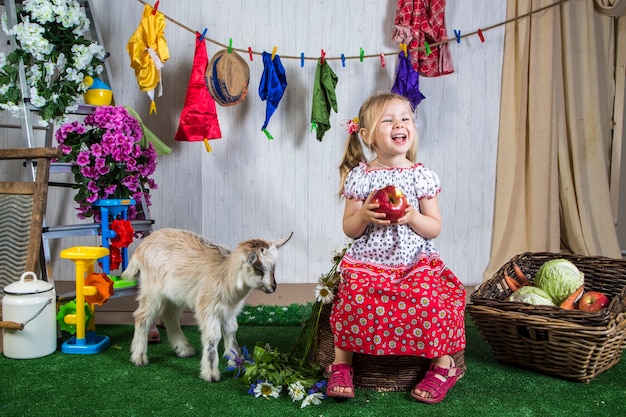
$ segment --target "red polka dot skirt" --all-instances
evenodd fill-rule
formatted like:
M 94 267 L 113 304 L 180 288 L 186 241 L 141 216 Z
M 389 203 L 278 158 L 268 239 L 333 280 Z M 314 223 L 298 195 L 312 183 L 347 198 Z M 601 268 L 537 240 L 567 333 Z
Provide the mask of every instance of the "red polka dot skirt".
M 404 267 L 391 267 L 362 263 L 345 256 L 340 266 L 342 277 L 334 302 L 330 318 L 335 345 L 341 349 L 365 354 L 380 355 L 409 355 L 432 358 L 455 353 L 465 348 L 464 312 L 466 292 L 462 283 L 445 265 L 438 254 L 422 254 L 417 263 L 408 269 Z

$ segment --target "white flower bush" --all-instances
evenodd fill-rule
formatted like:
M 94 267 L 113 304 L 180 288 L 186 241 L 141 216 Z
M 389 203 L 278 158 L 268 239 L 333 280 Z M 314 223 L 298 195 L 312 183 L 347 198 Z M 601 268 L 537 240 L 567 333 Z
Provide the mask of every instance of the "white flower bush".
M 41 124 L 45 126 L 52 122 L 65 122 L 69 112 L 76 110 L 82 96 L 89 86 L 85 81 L 86 76 L 95 77 L 103 71 L 103 64 L 106 54 L 104 48 L 96 42 L 87 39 L 83 36 L 89 29 L 90 23 L 77 0 L 23 0 L 21 9 L 18 13 L 16 26 L 9 27 L 7 14 L 3 13 L 1 21 L 2 28 L 7 35 L 15 38 L 16 47 L 8 56 L 0 51 L 0 110 L 7 110 L 15 116 L 20 117 L 20 107 L 23 99 L 19 84 L 19 67 L 23 62 L 30 104 L 38 110 L 41 117 Z

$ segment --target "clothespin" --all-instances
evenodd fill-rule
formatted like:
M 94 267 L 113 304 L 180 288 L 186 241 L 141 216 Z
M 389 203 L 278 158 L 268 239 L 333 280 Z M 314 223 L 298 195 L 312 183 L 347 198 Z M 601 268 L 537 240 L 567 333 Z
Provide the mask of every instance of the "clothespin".
M 380 55 L 381 65 L 384 69 L 385 65 L 385 60 L 384 53 L 381 53 Z
M 408 55 L 407 45 L 403 43 L 401 43 L 400 46 L 401 51 L 405 52 L 404 53 L 404 56 L 407 57 Z
M 341 55 L 342 67 L 345 67 L 345 63 L 346 59 L 344 54 L 342 53 Z
M 304 67 L 304 59 L 305 57 L 304 52 L 301 52 L 300 59 L 300 63 L 301 67 Z
M 202 33 L 199 38 L 199 40 L 201 43 L 204 39 L 208 29 L 206 28 L 205 27 Z
M 459 30 L 454 29 L 454 31 L 457 43 L 460 43 L 461 41 L 461 31 Z
M 229 54 L 232 53 L 232 38 L 229 38 L 229 45 L 227 50 Z
M 426 56 L 429 56 L 432 52 L 432 51 L 428 43 L 428 42 L 425 41 L 424 44 Z
M 253 52 L 251 47 L 249 45 L 248 49 L 249 57 L 250 61 L 253 61 Z
M 152 100 L 150 106 L 149 115 L 154 114 L 152 113 L 157 114 L 156 104 L 154 100 Z
M 485 38 L 481 29 L 479 29 L 478 28 L 477 33 L 479 37 L 481 42 L 483 43 L 485 42 Z
M 272 140 L 274 139 L 273 137 L 267 129 L 263 129 L 263 131 L 265 134 L 268 140 Z
M 274 46 L 271 57 L 272 60 L 274 60 L 277 50 L 277 46 Z
M 151 13 L 153 14 L 151 15 L 156 15 L 159 6 L 160 0 L 157 0 L 155 3 L 155 4 Z
M 360 62 L 363 62 L 364 56 L 364 52 L 363 48 L 360 48 Z
M 212 152 L 212 149 L 207 138 L 204 138 L 203 140 L 205 145 L 206 151 L 210 153 Z
M 324 50 L 322 48 L 321 53 L 321 57 L 320 61 L 321 65 L 324 65 L 325 61 L 325 54 L 326 54 Z

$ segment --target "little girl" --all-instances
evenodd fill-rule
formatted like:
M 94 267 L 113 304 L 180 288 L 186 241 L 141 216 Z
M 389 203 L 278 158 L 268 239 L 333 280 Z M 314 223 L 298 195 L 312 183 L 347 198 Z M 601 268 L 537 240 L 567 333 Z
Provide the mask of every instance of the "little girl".
M 369 97 L 361 107 L 358 118 L 348 124 L 349 136 L 340 170 L 341 178 L 340 196 L 346 199 L 343 221 L 343 233 L 354 240 L 340 263 L 341 279 L 334 302 L 330 319 L 334 336 L 335 358 L 327 370 L 329 377 L 326 394 L 330 397 L 354 398 L 352 358 L 354 352 L 375 355 L 412 355 L 431 359 L 429 371 L 410 393 L 413 398 L 426 403 L 439 403 L 457 380 L 457 369 L 451 355 L 465 348 L 464 310 L 466 293 L 463 285 L 442 261 L 432 240 L 440 234 L 441 220 L 437 196 L 441 189 L 438 175 L 416 161 L 417 136 L 411 104 L 403 97 L 395 94 L 381 93 Z M 380 205 L 371 202 L 373 192 L 388 185 L 399 187 L 405 194 L 409 204 L 403 216 L 393 223 L 385 219 L 386 215 L 375 211 Z M 359 137 L 375 158 L 367 161 Z

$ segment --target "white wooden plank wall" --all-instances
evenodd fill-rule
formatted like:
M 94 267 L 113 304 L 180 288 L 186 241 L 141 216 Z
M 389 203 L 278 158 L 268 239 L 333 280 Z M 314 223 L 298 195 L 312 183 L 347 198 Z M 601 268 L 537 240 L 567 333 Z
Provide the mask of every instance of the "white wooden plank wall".
M 347 136 L 341 122 L 355 116 L 363 100 L 374 91 L 389 91 L 394 81 L 397 45 L 390 40 L 397 1 L 353 0 L 249 0 L 183 1 L 161 0 L 159 10 L 179 24 L 167 20 L 166 35 L 171 57 L 163 69 L 164 96 L 157 100 L 158 115 L 148 115 L 149 99 L 138 88 L 125 46 L 140 21 L 143 5 L 135 0 L 94 0 L 95 15 L 110 55 L 115 102 L 136 108 L 146 124 L 173 149 L 172 154 L 160 158 L 155 178 L 160 188 L 153 192 L 152 214 L 157 228 L 172 227 L 192 230 L 231 247 L 241 240 L 257 237 L 276 239 L 294 231 L 293 239 L 282 249 L 276 278 L 283 283 L 312 283 L 329 268 L 332 254 L 347 242 L 341 228 L 343 204 L 337 197 L 339 163 Z M 491 242 L 503 35 L 502 27 L 485 32 L 485 44 L 476 35 L 450 44 L 456 73 L 435 79 L 421 78 L 420 88 L 427 98 L 419 105 L 417 121 L 420 138 L 419 160 L 441 175 L 443 189 L 440 198 L 444 227 L 438 241 L 443 258 L 466 285 L 479 284 L 488 259 Z M 185 97 L 194 51 L 194 35 L 187 28 L 201 32 L 206 27 L 207 37 L 227 45 L 231 37 L 235 48 L 272 52 L 275 45 L 286 69 L 288 88 L 267 128 L 276 139 L 269 141 L 261 131 L 266 105 L 257 94 L 263 68 L 260 54 L 249 63 L 251 74 L 248 98 L 236 107 L 217 107 L 223 138 L 211 141 L 213 153 L 207 153 L 202 143 L 180 143 L 173 141 Z M 327 61 L 339 78 L 337 89 L 339 114 L 331 113 L 331 127 L 320 144 L 310 130 L 311 99 L 316 62 L 308 59 L 302 69 L 299 59 L 287 59 L 282 56 L 318 57 L 324 48 L 327 58 L 358 57 L 360 47 L 368 54 L 385 53 L 386 67 L 382 67 L 379 59 L 347 59 L 345 69 L 339 60 Z M 504 21 L 506 1 L 447 1 L 447 31 L 453 38 L 455 28 L 464 34 Z M 99 244 L 96 238 L 59 239 L 53 243 L 54 279 L 73 279 L 73 265 L 57 256 L 61 249 L 77 244 Z M 77 222 L 67 191 L 50 190 L 49 222 Z M 0 146 L 19 146 L 19 140 L 1 129 Z M 207 42 L 209 58 L 222 47 Z

